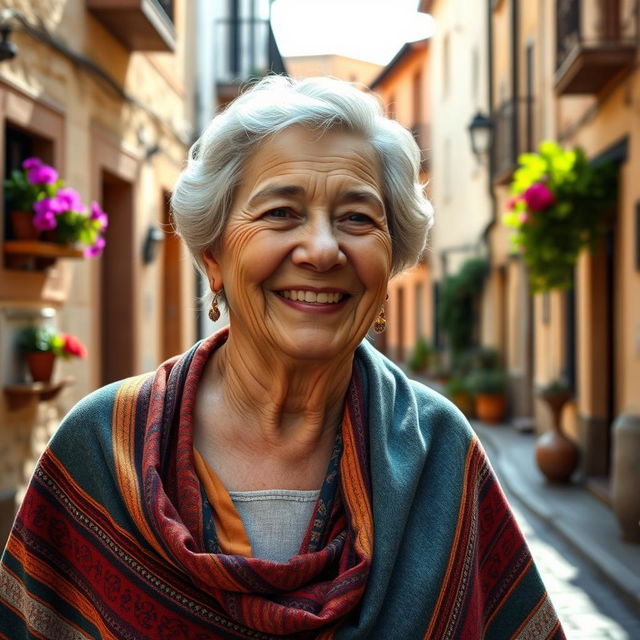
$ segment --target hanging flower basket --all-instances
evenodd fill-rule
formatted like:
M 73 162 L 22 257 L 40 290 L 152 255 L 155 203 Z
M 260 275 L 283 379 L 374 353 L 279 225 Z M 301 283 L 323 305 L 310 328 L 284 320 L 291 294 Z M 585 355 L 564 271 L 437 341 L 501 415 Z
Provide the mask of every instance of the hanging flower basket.
M 536 292 L 570 288 L 572 284 L 572 273 L 582 249 L 594 248 L 598 240 L 611 224 L 607 216 L 615 202 L 617 187 L 617 171 L 613 163 L 591 166 L 580 148 L 564 151 L 556 142 L 547 141 L 540 144 L 539 152 L 522 154 L 511 185 L 512 196 L 507 205 L 508 210 L 503 217 L 504 224 L 515 231 L 512 236 L 513 247 L 521 253 L 528 269 L 532 290 Z

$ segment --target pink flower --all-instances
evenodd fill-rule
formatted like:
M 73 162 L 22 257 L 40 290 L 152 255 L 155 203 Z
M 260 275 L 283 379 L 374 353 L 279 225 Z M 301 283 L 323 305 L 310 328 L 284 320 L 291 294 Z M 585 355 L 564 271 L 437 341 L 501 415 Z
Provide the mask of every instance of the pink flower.
M 32 169 L 41 167 L 43 164 L 39 158 L 35 157 L 31 157 L 26 159 L 22 163 L 22 168 L 28 171 Z
M 108 215 L 103 211 L 98 203 L 92 200 L 91 205 L 91 212 L 90 219 L 99 221 L 100 227 L 100 231 L 103 232 L 108 226 Z
M 33 225 L 38 229 L 42 231 L 47 230 L 51 230 L 57 226 L 56 215 L 62 212 L 61 203 L 55 198 L 43 198 L 34 204 L 33 208 L 35 213 L 33 219 Z
M 44 214 L 44 212 L 50 212 L 56 215 L 61 213 L 65 211 L 65 203 L 61 201 L 56 197 L 46 197 L 34 203 L 33 208 L 36 213 Z
M 58 190 L 55 197 L 60 203 L 63 211 L 67 211 L 84 212 L 84 206 L 81 200 L 80 194 L 74 188 L 66 187 Z
M 40 165 L 35 165 L 28 169 L 27 180 L 33 184 L 54 184 L 58 178 L 58 173 L 53 167 L 42 164 Z
M 543 211 L 555 202 L 554 194 L 543 182 L 537 182 L 532 185 L 523 193 L 522 197 L 526 202 L 529 209 L 533 211 Z
M 64 334 L 64 332 L 61 336 L 64 342 L 63 347 L 64 353 L 73 356 L 80 358 L 84 358 L 88 355 L 85 347 L 78 338 L 69 334 Z
M 49 210 L 46 210 L 41 212 L 34 215 L 32 219 L 33 226 L 40 231 L 53 230 L 57 225 L 55 214 Z
M 102 236 L 98 236 L 95 241 L 94 244 L 84 249 L 84 256 L 88 258 L 100 256 L 106 244 L 105 240 Z
M 524 224 L 528 222 L 529 216 L 527 212 L 520 212 L 519 217 L 519 222 L 520 224 Z

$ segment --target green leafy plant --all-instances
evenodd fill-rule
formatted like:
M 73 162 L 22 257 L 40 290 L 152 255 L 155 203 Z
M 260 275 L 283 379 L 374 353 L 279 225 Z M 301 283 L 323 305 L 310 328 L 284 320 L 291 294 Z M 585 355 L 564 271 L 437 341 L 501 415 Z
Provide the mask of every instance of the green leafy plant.
M 431 346 L 422 336 L 417 341 L 408 362 L 409 369 L 413 372 L 419 372 L 424 371 L 429 363 L 429 360 L 433 350 Z
M 506 205 L 508 210 L 503 216 L 504 225 L 514 230 L 511 245 L 521 253 L 529 271 L 531 286 L 534 292 L 571 288 L 572 272 L 581 251 L 587 247 L 594 249 L 598 239 L 608 225 L 606 214 L 613 204 L 616 192 L 616 167 L 610 163 L 591 167 L 582 149 L 564 150 L 555 142 L 545 141 L 540 144 L 538 153 L 527 153 L 520 155 L 511 186 L 511 198 Z
M 477 299 L 482 289 L 489 270 L 488 261 L 484 258 L 471 258 L 464 263 L 456 274 L 446 277 L 442 285 L 440 299 L 438 320 L 443 332 L 447 335 L 449 346 L 452 352 L 452 359 L 454 363 L 461 353 L 471 348 L 474 340 L 474 333 L 477 322 Z
M 500 368 L 492 369 L 477 369 L 470 374 L 467 380 L 470 390 L 475 394 L 484 394 L 488 395 L 501 394 L 506 393 L 508 382 L 506 371 Z
M 567 395 L 571 393 L 571 389 L 567 381 L 562 378 L 558 378 L 538 387 L 538 394 L 543 398 L 547 399 Z
M 55 355 L 67 359 L 71 357 L 85 358 L 87 354 L 86 349 L 77 337 L 64 333 L 58 333 L 51 328 L 46 326 L 31 326 L 22 330 L 18 339 L 18 347 L 23 353 L 36 352 L 51 352 Z
M 471 394 L 472 392 L 468 377 L 458 376 L 452 376 L 447 382 L 444 389 L 447 397 L 452 398 L 458 394 Z

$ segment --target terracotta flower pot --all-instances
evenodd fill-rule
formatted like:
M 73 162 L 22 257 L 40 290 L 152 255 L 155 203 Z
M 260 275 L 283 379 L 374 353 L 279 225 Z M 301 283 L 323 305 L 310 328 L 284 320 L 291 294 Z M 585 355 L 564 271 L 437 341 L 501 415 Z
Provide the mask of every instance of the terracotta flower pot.
M 50 382 L 52 376 L 56 355 L 52 352 L 28 352 L 26 356 L 27 365 L 31 376 L 34 382 Z
M 458 407 L 467 418 L 473 417 L 474 413 L 474 406 L 473 397 L 469 392 L 460 391 L 452 394 L 452 400 L 454 404 Z
M 477 393 L 475 396 L 475 411 L 477 419 L 483 422 L 494 424 L 502 422 L 504 418 L 506 410 L 506 398 L 504 394 L 489 394 Z
M 579 450 L 577 445 L 563 433 L 561 421 L 562 411 L 566 403 L 570 398 L 569 391 L 549 396 L 542 396 L 547 403 L 553 415 L 553 422 L 552 429 L 541 435 L 538 439 L 535 450 L 535 459 L 540 470 L 550 482 L 561 483 L 567 483 L 579 464 Z
M 13 234 L 16 240 L 30 240 L 28 241 L 39 240 L 40 232 L 33 224 L 33 213 L 28 211 L 11 211 L 10 215 Z

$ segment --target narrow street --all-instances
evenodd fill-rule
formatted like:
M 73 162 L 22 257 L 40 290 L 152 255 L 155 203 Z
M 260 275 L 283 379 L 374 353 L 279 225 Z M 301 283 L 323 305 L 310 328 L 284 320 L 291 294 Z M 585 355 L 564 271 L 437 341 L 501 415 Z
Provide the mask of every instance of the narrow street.
M 559 615 L 569 640 L 636 640 L 640 638 L 640 612 L 635 613 L 608 583 L 600 577 L 595 569 L 563 539 L 552 531 L 517 499 L 502 482 L 510 503 L 527 540 L 538 567 Z M 492 451 L 488 448 L 488 455 L 492 458 Z M 496 467 L 496 472 L 500 477 L 500 470 Z

